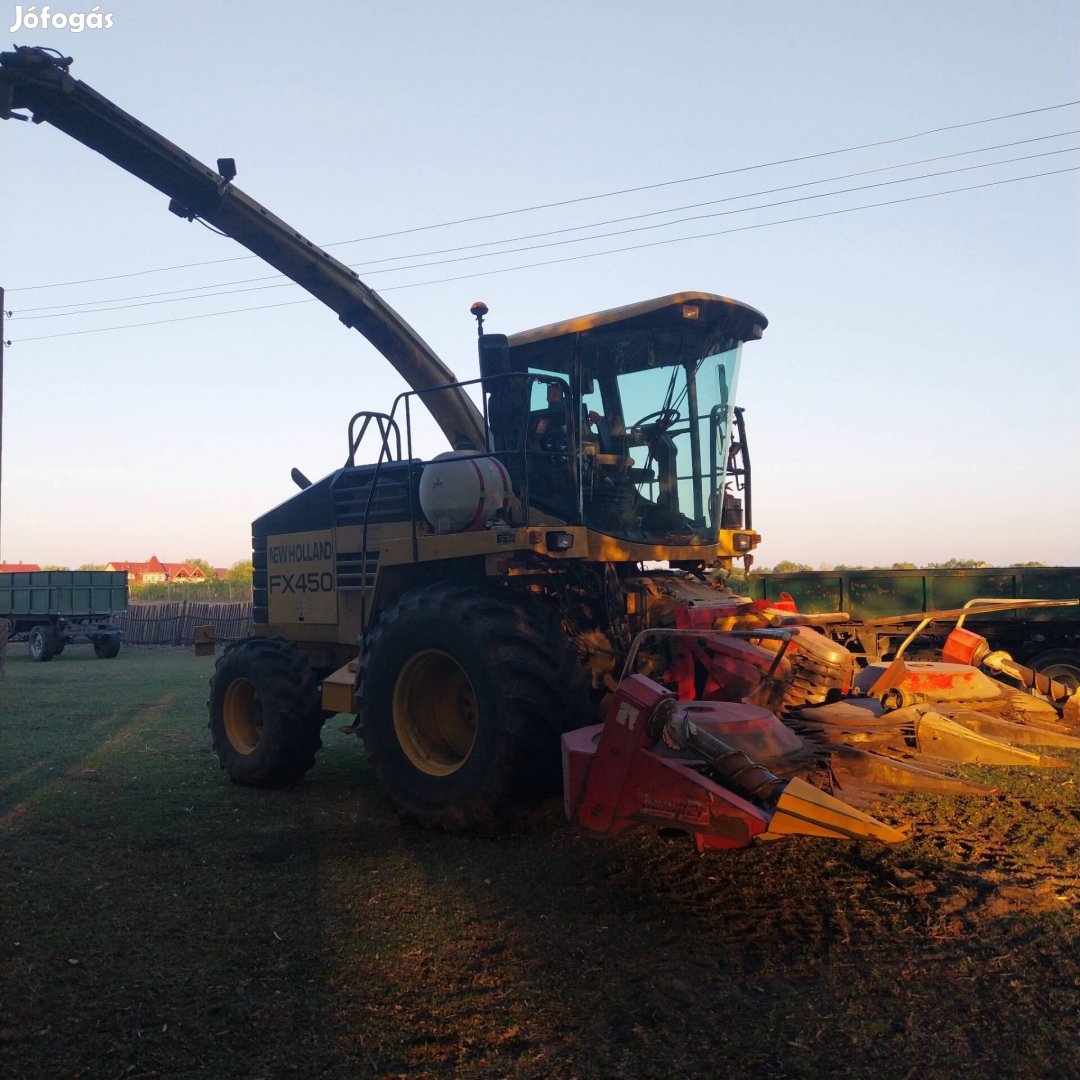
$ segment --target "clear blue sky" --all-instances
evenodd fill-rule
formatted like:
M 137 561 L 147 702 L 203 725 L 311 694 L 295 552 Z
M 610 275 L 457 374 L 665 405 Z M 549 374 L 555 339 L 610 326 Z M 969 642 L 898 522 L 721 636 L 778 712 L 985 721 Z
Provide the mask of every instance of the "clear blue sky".
M 788 219 L 1078 166 L 1077 151 L 749 211 L 747 207 L 1079 146 L 1080 107 L 1047 108 L 1080 99 L 1080 7 L 1075 0 L 910 2 L 448 3 L 103 2 L 111 30 L 9 32 L 17 6 L 2 0 L 5 45 L 48 45 L 76 58 L 72 73 L 205 162 L 235 156 L 240 187 L 320 244 L 733 170 L 746 171 L 528 213 L 331 248 L 391 302 L 462 378 L 476 375 L 473 299 L 489 303 L 488 330 L 508 332 L 685 288 L 724 293 L 759 307 L 771 320 L 763 340 L 746 347 L 739 399 L 747 411 L 755 477 L 755 525 L 766 537 L 757 562 L 882 563 L 970 558 L 1080 564 L 1080 265 L 1077 172 L 777 225 Z M 290 466 L 319 477 L 343 463 L 348 417 L 359 408 L 387 408 L 402 385 L 376 351 L 316 303 L 76 336 L 33 338 L 302 299 L 293 287 L 85 315 L 31 319 L 39 307 L 108 301 L 268 275 L 255 259 L 51 289 L 28 288 L 239 257 L 243 248 L 168 213 L 165 198 L 54 129 L 0 123 L 0 281 L 17 316 L 7 321 L 1 558 L 59 564 L 200 556 L 222 565 L 249 555 L 250 520 L 291 494 Z M 377 261 L 700 204 L 709 206 L 603 228 L 601 233 L 727 210 L 736 212 L 590 242 L 390 272 Z M 500 273 L 494 271 L 661 240 L 680 242 Z M 952 130 L 858 151 L 751 168 L 942 128 Z M 1032 110 L 1048 110 L 975 126 L 952 126 Z M 52 11 L 89 11 L 94 5 L 65 0 Z

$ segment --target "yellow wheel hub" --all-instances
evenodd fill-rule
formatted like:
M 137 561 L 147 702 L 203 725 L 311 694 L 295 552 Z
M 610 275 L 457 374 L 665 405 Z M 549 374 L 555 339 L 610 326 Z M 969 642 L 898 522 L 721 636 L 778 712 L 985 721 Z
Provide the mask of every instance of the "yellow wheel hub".
M 399 744 L 409 760 L 417 769 L 431 776 L 446 776 L 458 770 L 468 758 L 475 744 L 478 716 L 476 696 L 468 675 L 450 655 L 438 650 L 425 650 L 411 657 L 398 675 L 393 697 L 393 724 Z
M 223 704 L 223 717 L 225 732 L 230 743 L 237 752 L 245 755 L 254 752 L 261 738 L 262 730 L 262 713 L 261 704 L 254 685 L 246 679 L 238 678 L 231 682 L 226 691 Z

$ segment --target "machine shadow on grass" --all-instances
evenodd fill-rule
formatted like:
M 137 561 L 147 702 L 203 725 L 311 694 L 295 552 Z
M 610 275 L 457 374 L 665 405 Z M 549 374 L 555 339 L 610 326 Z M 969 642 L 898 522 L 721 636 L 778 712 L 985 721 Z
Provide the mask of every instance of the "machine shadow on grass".
M 209 749 L 204 705 L 211 664 L 181 652 L 132 650 L 104 666 L 73 651 L 46 667 L 13 656 L 0 691 L 3 908 L 0 1068 L 20 1076 L 668 1076 L 952 1076 L 993 1070 L 999 1076 L 1073 1075 L 1079 1006 L 1076 766 L 1033 777 L 988 770 L 1005 794 L 975 803 L 921 797 L 903 808 L 916 821 L 915 840 L 893 847 L 794 840 L 719 857 L 639 832 L 605 844 L 574 834 L 553 799 L 466 836 L 423 831 L 399 819 L 375 785 L 359 744 L 327 725 L 317 767 L 301 785 L 274 792 L 230 785 Z

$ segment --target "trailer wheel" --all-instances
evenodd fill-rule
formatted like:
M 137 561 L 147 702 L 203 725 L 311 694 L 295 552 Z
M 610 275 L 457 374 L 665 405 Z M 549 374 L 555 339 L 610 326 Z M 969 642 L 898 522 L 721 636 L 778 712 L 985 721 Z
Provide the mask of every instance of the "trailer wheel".
M 320 733 L 324 720 L 317 683 L 304 654 L 293 644 L 281 638 L 249 638 L 229 646 L 218 660 L 210 682 L 209 727 L 220 765 L 234 782 L 248 786 L 271 787 L 295 783 L 311 768 L 322 743 Z
M 36 662 L 46 662 L 52 659 L 55 654 L 55 636 L 51 627 L 47 625 L 38 625 L 31 629 L 28 639 L 28 648 L 30 659 Z
M 111 659 L 116 657 L 120 651 L 121 641 L 119 635 L 113 636 L 101 636 L 93 638 L 93 645 L 96 656 L 100 659 Z
M 1027 666 L 1054 680 L 1063 684 L 1074 692 L 1080 687 L 1080 650 L 1066 649 L 1053 649 L 1037 655 L 1027 662 Z
M 358 705 L 367 752 L 380 783 L 400 811 L 425 826 L 457 831 L 491 819 L 511 795 L 533 795 L 552 783 L 560 762 L 559 732 L 588 722 L 584 672 L 550 612 L 508 592 L 465 584 L 438 583 L 411 590 L 383 614 L 371 633 L 360 664 Z

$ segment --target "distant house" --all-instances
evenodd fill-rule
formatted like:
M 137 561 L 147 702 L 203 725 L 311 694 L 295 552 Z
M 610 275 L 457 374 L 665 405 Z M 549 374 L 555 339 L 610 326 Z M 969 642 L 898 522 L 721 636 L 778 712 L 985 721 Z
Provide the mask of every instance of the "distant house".
M 142 562 L 119 561 L 107 563 L 106 570 L 127 571 L 129 584 L 169 583 L 190 584 L 206 581 L 206 575 L 201 568 L 185 563 L 163 563 L 154 554 L 149 560 Z
M 194 583 L 206 581 L 206 575 L 201 568 L 185 563 L 164 563 L 168 581 L 178 583 Z
M 163 583 L 168 580 L 166 568 L 154 554 L 147 562 L 116 561 L 108 563 L 105 569 L 113 571 L 123 571 L 127 572 L 129 584 Z
M 33 572 L 40 571 L 41 567 L 37 564 L 21 563 L 4 563 L 0 562 L 0 572 Z

